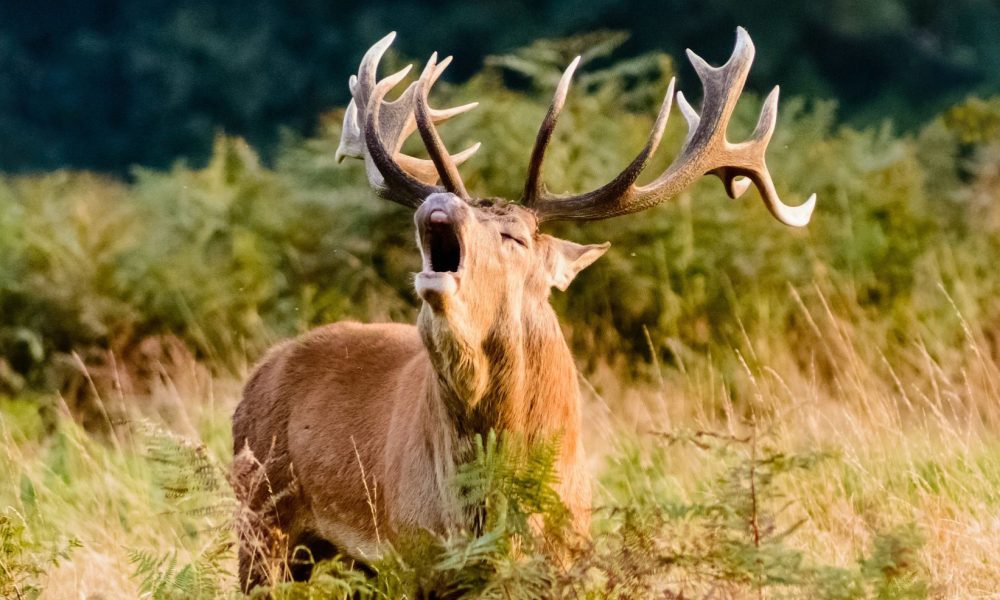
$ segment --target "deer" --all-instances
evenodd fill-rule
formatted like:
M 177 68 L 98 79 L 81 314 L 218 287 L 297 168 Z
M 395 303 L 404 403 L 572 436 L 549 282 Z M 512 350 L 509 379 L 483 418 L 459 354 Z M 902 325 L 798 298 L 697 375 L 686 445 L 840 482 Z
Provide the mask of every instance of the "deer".
M 430 108 L 429 91 L 450 61 L 432 54 L 420 76 L 393 102 L 385 98 L 407 75 L 412 65 L 379 81 L 377 64 L 396 36 L 392 32 L 368 49 L 349 85 L 352 99 L 346 110 L 337 159 L 360 158 L 375 195 L 414 210 L 416 241 L 423 265 L 413 282 L 421 303 L 415 324 L 339 322 L 322 326 L 270 349 L 250 374 L 232 420 L 234 454 L 253 453 L 266 473 L 266 493 L 249 494 L 251 509 L 272 511 L 291 547 L 306 546 L 316 559 L 338 553 L 365 564 L 380 556 L 380 544 L 413 528 L 445 533 L 465 526 L 452 479 L 473 438 L 491 430 L 514 433 L 528 440 L 558 439 L 556 490 L 570 513 L 574 529 L 586 536 L 591 514 L 591 488 L 581 433 L 581 397 L 576 366 L 549 298 L 553 287 L 564 292 L 578 273 L 604 255 L 610 244 L 580 244 L 543 233 L 539 227 L 552 221 L 591 221 L 638 213 L 672 199 L 705 174 L 720 177 L 729 196 L 736 199 L 753 183 L 771 214 L 784 225 L 803 227 L 810 221 L 817 195 L 794 207 L 780 200 L 764 159 L 776 123 L 778 87 L 765 98 L 755 130 L 745 142 L 731 143 L 726 138 L 727 125 L 742 92 L 756 49 L 745 29 L 738 28 L 734 52 L 724 65 L 715 68 L 688 49 L 687 53 L 705 92 L 699 112 L 678 91 L 675 98 L 689 130 L 678 155 L 665 171 L 645 186 L 635 183 L 659 145 L 675 95 L 672 78 L 646 144 L 621 173 L 602 187 L 580 194 L 553 194 L 543 184 L 544 158 L 580 58 L 575 58 L 562 74 L 531 151 L 522 196 L 518 201 L 470 195 L 457 167 L 477 151 L 479 144 L 453 155 L 445 147 L 435 125 L 476 107 L 476 103 L 445 109 Z M 246 590 L 263 581 L 250 540 L 240 536 L 239 577 Z M 418 131 L 429 160 L 402 153 L 403 141 Z

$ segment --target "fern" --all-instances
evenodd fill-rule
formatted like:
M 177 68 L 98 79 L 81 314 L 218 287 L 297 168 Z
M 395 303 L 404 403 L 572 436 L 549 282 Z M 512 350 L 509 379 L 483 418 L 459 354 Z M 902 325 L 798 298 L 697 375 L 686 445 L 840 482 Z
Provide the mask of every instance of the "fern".
M 38 585 L 38 580 L 50 569 L 57 566 L 64 560 L 68 560 L 73 550 L 83 545 L 79 540 L 72 538 L 62 543 L 43 543 L 31 537 L 27 523 L 23 516 L 12 508 L 8 506 L 0 516 L 0 597 L 24 600 L 37 597 L 43 591 Z
M 224 564 L 231 551 L 231 544 L 228 533 L 217 536 L 190 562 L 181 565 L 177 551 L 169 551 L 163 554 L 157 554 L 149 551 L 133 550 L 129 551 L 129 561 L 133 566 L 133 578 L 139 580 L 139 590 L 155 600 L 171 600 L 185 598 L 216 598 L 221 594 L 225 583 L 229 578 Z
M 133 576 L 140 580 L 140 592 L 149 594 L 156 600 L 173 597 L 172 593 L 191 593 L 193 589 L 185 589 L 177 584 L 177 557 L 176 552 L 170 552 L 164 555 L 158 555 L 141 551 L 130 551 L 129 556 L 129 561 L 133 566 Z
M 609 484 L 631 490 L 621 506 L 610 508 L 606 533 L 592 553 L 573 567 L 577 577 L 590 570 L 601 573 L 602 593 L 614 598 L 648 594 L 655 589 L 663 590 L 671 597 L 691 597 L 716 589 L 759 591 L 767 589 L 819 598 L 918 598 L 927 592 L 917 554 L 922 542 L 914 527 L 905 527 L 894 533 L 877 535 L 870 556 L 861 558 L 853 570 L 811 563 L 803 552 L 789 543 L 794 532 L 805 524 L 802 520 L 782 523 L 782 512 L 793 502 L 782 494 L 780 482 L 795 471 L 814 469 L 833 455 L 822 451 L 794 454 L 772 450 L 754 434 L 742 438 L 709 432 L 680 430 L 661 436 L 666 445 L 688 444 L 710 454 L 723 466 L 700 497 L 690 502 L 671 498 L 671 493 L 655 492 L 654 501 L 638 501 L 663 474 L 638 463 L 662 465 L 661 446 L 654 447 L 650 461 L 640 453 L 626 454 Z M 689 584 L 671 585 L 669 581 L 689 579 Z
M 478 433 L 473 440 L 471 460 L 460 466 L 456 478 L 460 499 L 465 509 L 476 515 L 474 525 L 478 529 L 495 528 L 499 518 L 504 520 L 505 528 L 527 539 L 531 537 L 529 520 L 534 514 L 544 518 L 546 527 L 554 532 L 560 532 L 567 523 L 568 513 L 554 487 L 559 482 L 555 465 L 560 447 L 557 438 L 531 444 L 508 434 L 502 440 L 492 429 L 484 440 Z
M 181 564 L 177 550 L 159 553 L 143 550 L 130 550 L 129 557 L 133 570 L 132 577 L 140 582 L 140 590 L 156 600 L 170 600 L 176 598 L 213 598 L 218 596 L 227 582 L 234 580 L 226 565 L 231 562 L 233 545 L 230 528 L 230 519 L 234 509 L 232 498 L 222 492 L 227 488 L 224 473 L 203 444 L 196 444 L 150 423 L 144 423 L 140 429 L 156 484 L 173 506 L 172 514 L 192 538 L 199 539 L 203 533 L 213 533 L 212 537 L 190 561 Z

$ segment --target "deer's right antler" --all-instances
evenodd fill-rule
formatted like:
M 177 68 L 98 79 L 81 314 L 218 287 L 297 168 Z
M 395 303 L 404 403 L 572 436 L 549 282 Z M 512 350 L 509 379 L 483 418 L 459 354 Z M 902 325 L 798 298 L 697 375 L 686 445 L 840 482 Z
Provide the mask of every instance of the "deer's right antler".
M 349 83 L 352 99 L 345 113 L 341 139 L 336 155 L 338 162 L 347 156 L 364 160 L 368 179 L 377 194 L 389 200 L 414 208 L 418 207 L 429 194 L 447 190 L 464 198 L 469 198 L 457 170 L 458 166 L 478 150 L 478 143 L 456 155 L 449 155 L 433 125 L 474 108 L 478 102 L 448 109 L 432 109 L 427 104 L 427 93 L 451 61 L 451 56 L 438 63 L 435 54 L 430 59 L 419 80 L 411 84 L 397 100 L 387 103 L 383 98 L 409 73 L 411 65 L 378 82 L 377 69 L 379 61 L 396 36 L 393 31 L 371 47 L 362 59 L 357 76 L 351 76 Z M 420 159 L 400 152 L 407 137 L 419 128 L 431 160 Z M 440 178 L 444 186 L 434 185 Z

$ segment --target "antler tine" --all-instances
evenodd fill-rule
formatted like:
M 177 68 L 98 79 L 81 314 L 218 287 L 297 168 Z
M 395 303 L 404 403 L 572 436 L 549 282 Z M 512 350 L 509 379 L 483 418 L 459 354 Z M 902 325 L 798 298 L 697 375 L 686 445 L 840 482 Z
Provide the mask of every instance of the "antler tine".
M 570 84 L 574 73 L 580 62 L 581 57 L 577 56 L 566 69 L 560 78 L 547 113 L 539 129 L 530 157 L 527 177 L 522 197 L 522 203 L 530 207 L 537 199 L 545 194 L 545 187 L 542 176 L 545 153 L 550 142 L 559 116 L 564 105 Z
M 417 84 L 417 90 L 415 110 L 415 118 L 419 132 L 429 154 L 441 177 L 442 183 L 446 189 L 464 199 L 468 200 L 469 196 L 455 163 L 436 130 L 433 123 L 432 115 L 427 103 L 430 87 L 440 74 L 437 68 L 437 52 L 430 57 Z M 442 70 L 451 61 L 449 56 L 441 65 Z
M 811 194 L 803 204 L 796 206 L 790 206 L 783 203 L 775 190 L 772 178 L 766 165 L 765 154 L 776 125 L 779 94 L 779 87 L 776 86 L 765 99 L 756 127 L 749 140 L 738 144 L 728 144 L 731 152 L 748 156 L 750 164 L 745 167 L 748 179 L 741 182 L 728 175 L 723 180 L 728 185 L 742 186 L 745 191 L 751 180 L 758 189 L 765 204 L 774 217 L 786 225 L 802 227 L 809 223 L 815 207 L 816 193 Z M 734 198 L 738 196 L 740 192 L 735 195 L 729 194 Z
M 440 109 L 428 108 L 432 121 L 436 124 L 447 120 L 453 117 L 465 113 L 475 108 L 480 104 L 477 102 L 473 102 L 451 108 L 445 109 Z M 429 81 L 428 87 L 432 87 L 451 63 L 454 57 L 447 56 L 437 64 Z M 432 54 L 436 57 L 436 52 Z
M 677 94 L 679 108 L 688 124 L 688 133 L 678 156 L 663 174 L 646 186 L 635 186 L 634 182 L 648 158 L 646 149 L 613 181 L 599 189 L 585 194 L 564 198 L 549 196 L 539 199 L 534 206 L 541 220 L 585 220 L 602 219 L 637 212 L 656 205 L 676 195 L 704 174 L 714 174 L 721 178 L 728 194 L 735 198 L 742 194 L 753 181 L 771 212 L 780 221 L 788 225 L 801 226 L 808 223 L 815 205 L 815 194 L 800 206 L 793 207 L 783 204 L 777 194 L 764 160 L 767 145 L 773 132 L 777 108 L 777 91 L 772 92 L 765 102 L 757 127 L 749 140 L 738 144 L 730 144 L 726 139 L 726 129 L 741 93 L 754 56 L 754 46 L 745 30 L 738 27 L 735 48 L 729 60 L 720 67 L 713 67 L 688 49 L 687 54 L 703 86 L 704 96 L 701 113 L 695 112 L 681 92 Z M 662 109 L 651 139 L 660 135 L 657 130 L 665 120 Z
M 722 180 L 726 191 L 730 198 L 735 199 L 739 197 L 748 189 L 751 182 L 749 179 L 736 173 L 728 173 L 724 167 L 711 172 Z M 677 99 L 678 105 L 688 125 L 688 132 L 684 142 L 684 146 L 688 145 L 697 129 L 700 122 L 700 116 L 691 106 L 686 99 L 683 92 L 677 92 Z
M 626 203 L 631 197 L 630 190 L 634 189 L 634 182 L 640 175 L 659 145 L 669 117 L 676 80 L 672 78 L 645 146 L 625 169 L 612 181 L 598 189 L 581 195 L 563 197 L 545 193 L 536 195 L 531 203 L 540 221 L 565 220 L 597 220 L 641 210 Z
M 341 138 L 337 149 L 335 153 L 335 159 L 337 163 L 341 163 L 345 157 L 349 157 L 363 158 L 364 148 L 361 129 L 359 122 L 357 106 L 353 98 L 346 108 L 343 121 Z M 351 80 L 355 80 L 354 75 Z
M 417 179 L 432 186 L 439 180 L 439 169 L 433 161 L 417 158 L 404 154 L 400 151 L 405 140 L 416 128 L 414 116 L 418 96 L 419 82 L 412 82 L 397 100 L 390 102 L 383 102 L 381 109 L 380 127 L 384 133 L 393 124 L 401 124 L 397 134 L 394 149 L 395 158 L 402 168 Z M 429 109 L 432 122 L 439 123 L 477 107 L 478 101 L 452 108 L 438 110 L 431 108 Z M 478 143 L 451 157 L 455 164 L 460 165 L 470 158 L 480 147 Z M 430 85 L 434 84 L 451 61 L 451 57 L 446 57 L 433 71 L 430 78 Z
M 399 72 L 386 78 L 375 86 L 370 99 L 364 131 L 364 139 L 367 150 L 365 163 L 371 185 L 379 195 L 389 200 L 414 208 L 418 207 L 428 195 L 442 190 L 436 186 L 429 185 L 411 176 L 403 170 L 383 143 L 378 126 L 381 106 L 385 95 L 409 73 L 410 65 Z
M 419 92 L 419 82 L 414 82 L 394 101 L 386 102 L 383 97 L 405 77 L 405 72 L 398 73 L 379 82 L 377 78 L 378 63 L 395 38 L 395 33 L 390 33 L 374 44 L 362 58 L 357 75 L 350 78 L 348 84 L 353 97 L 345 112 L 341 138 L 336 154 L 337 162 L 348 156 L 364 160 L 370 185 L 382 196 L 409 206 L 418 205 L 427 194 L 444 189 L 434 185 L 441 175 L 434 161 L 402 154 L 401 149 L 405 139 L 417 129 L 415 113 Z M 439 123 L 474 108 L 477 102 L 445 109 L 426 109 L 431 123 Z M 450 57 L 423 72 L 432 86 L 450 61 Z M 468 159 L 479 148 L 478 144 L 450 157 L 450 161 L 457 165 Z M 425 194 L 418 201 L 413 198 L 414 194 Z M 376 135 L 368 134 L 370 122 Z M 394 185 L 403 186 L 393 190 Z
M 415 106 L 419 90 L 419 82 L 412 82 L 397 100 L 384 103 L 382 108 L 385 120 L 404 122 L 408 125 L 400 137 L 400 145 L 416 127 L 413 121 L 408 119 L 415 111 Z M 431 118 L 434 123 L 439 123 L 466 112 L 478 106 L 478 101 L 447 109 L 429 109 Z M 430 77 L 430 86 L 434 85 L 452 59 L 450 56 L 437 64 Z
M 371 94 L 377 83 L 377 69 L 382 57 L 393 42 L 396 36 L 396 32 L 391 32 L 372 45 L 362 58 L 357 76 L 351 89 L 352 93 L 358 93 L 356 100 L 359 106 L 368 107 Z

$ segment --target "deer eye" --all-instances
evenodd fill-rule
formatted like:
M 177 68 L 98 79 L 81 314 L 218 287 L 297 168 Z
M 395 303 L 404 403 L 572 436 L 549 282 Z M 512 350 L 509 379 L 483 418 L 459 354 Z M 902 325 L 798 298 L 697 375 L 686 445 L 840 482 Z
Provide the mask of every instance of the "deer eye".
M 512 241 L 523 247 L 527 247 L 527 243 L 522 239 L 513 235 L 506 233 L 501 233 L 501 238 L 505 241 Z

